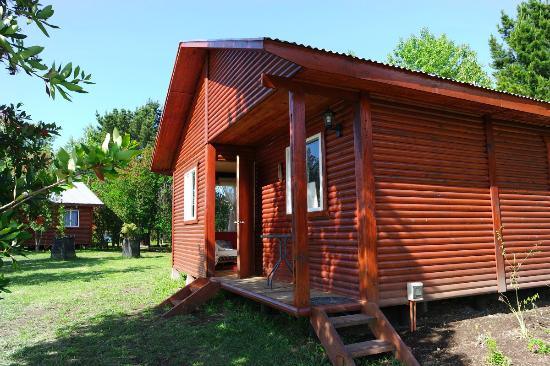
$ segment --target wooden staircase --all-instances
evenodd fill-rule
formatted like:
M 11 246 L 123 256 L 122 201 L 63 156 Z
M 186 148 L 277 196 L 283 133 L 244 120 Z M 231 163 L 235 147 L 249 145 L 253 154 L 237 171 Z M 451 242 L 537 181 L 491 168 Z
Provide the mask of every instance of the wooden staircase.
M 310 319 L 311 324 L 321 343 L 325 349 L 329 359 L 334 366 L 355 366 L 355 358 L 373 355 L 388 352 L 393 352 L 395 358 L 408 366 L 418 366 L 420 365 L 376 304 L 370 303 L 362 305 L 357 303 L 332 306 L 317 306 L 312 308 Z M 377 339 L 350 344 L 344 344 L 337 330 L 354 326 L 368 326 Z
M 159 303 L 158 308 L 163 308 L 167 306 L 171 306 L 169 310 L 163 313 L 162 317 L 167 318 L 181 314 L 187 314 L 203 303 L 207 301 L 216 295 L 220 289 L 220 284 L 217 282 L 213 282 L 206 278 L 198 278 L 169 297 L 160 304 Z

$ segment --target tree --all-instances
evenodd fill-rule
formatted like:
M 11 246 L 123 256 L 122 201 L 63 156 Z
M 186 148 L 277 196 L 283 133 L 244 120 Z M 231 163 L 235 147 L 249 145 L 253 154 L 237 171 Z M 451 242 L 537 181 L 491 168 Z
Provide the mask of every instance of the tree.
M 141 147 L 145 149 L 143 165 L 128 167 L 132 174 L 124 173 L 121 177 L 125 182 L 114 182 L 104 185 L 92 184 L 91 188 L 96 192 L 106 205 L 120 220 L 113 220 L 110 212 L 105 210 L 97 211 L 97 222 L 106 222 L 104 226 L 98 225 L 96 229 L 111 232 L 113 243 L 117 243 L 118 234 L 122 220 L 129 223 L 135 223 L 145 232 L 144 241 L 149 242 L 151 233 L 156 233 L 157 241 L 161 242 L 163 238 L 170 238 L 171 232 L 172 178 L 150 172 L 150 160 L 160 117 L 160 105 L 156 102 L 149 101 L 132 111 L 125 109 L 114 109 L 101 115 L 96 113 L 97 124 L 87 127 L 83 141 L 89 143 L 99 140 L 104 133 L 110 129 L 115 128 L 127 133 L 134 139 L 139 139 Z M 139 193 L 140 198 L 145 204 L 138 208 L 134 206 L 134 196 Z M 126 182 L 136 185 L 141 184 L 144 188 L 136 193 Z M 104 234 L 98 233 L 94 236 L 98 240 Z M 99 217 L 104 214 L 112 219 Z
M 494 75 L 498 89 L 544 100 L 550 101 L 550 3 L 537 0 L 529 0 L 517 5 L 517 19 L 512 18 L 501 11 L 501 21 L 497 28 L 503 43 L 499 43 L 495 36 L 491 35 L 489 44 L 493 61 L 491 66 L 495 69 Z
M 392 64 L 410 69 L 477 85 L 487 87 L 491 87 L 491 80 L 478 61 L 476 52 L 471 49 L 468 45 L 464 44 L 458 45 L 444 34 L 439 37 L 437 37 L 426 28 L 422 28 L 418 36 L 413 34 L 407 39 L 400 39 L 396 47 L 387 57 L 387 61 Z
M 85 133 L 84 140 L 89 143 L 92 142 L 99 143 L 102 137 L 106 132 L 111 131 L 115 128 L 124 133 L 128 133 L 133 140 L 139 141 L 141 148 L 153 145 L 155 140 L 158 123 L 160 116 L 160 103 L 148 100 L 144 105 L 137 108 L 133 111 L 125 109 L 115 109 L 102 115 L 96 113 L 97 126 L 87 126 Z
M 115 177 L 120 169 L 127 165 L 139 151 L 135 142 L 131 140 L 129 135 L 121 136 L 115 128 L 112 136 L 108 133 L 102 144 L 77 144 L 69 151 L 62 149 L 54 156 L 46 148 L 52 136 L 57 135 L 59 130 L 55 124 L 33 123 L 29 115 L 20 109 L 21 103 L 14 105 L 0 105 L 0 177 L 2 185 L 0 187 L 0 266 L 4 264 L 1 257 L 10 259 L 15 263 L 14 253 L 21 251 L 21 243 L 30 238 L 28 223 L 36 218 L 24 217 L 27 210 L 36 200 L 45 198 L 50 192 L 58 192 L 71 186 L 73 181 L 79 180 L 83 175 L 92 172 L 100 179 Z M 56 67 L 54 62 L 51 67 L 45 66 L 40 56 L 45 47 L 25 45 L 26 36 L 19 24 L 20 20 L 36 25 L 44 35 L 49 36 L 47 28 L 58 28 L 48 22 L 54 13 L 50 5 L 44 7 L 36 0 L 0 0 L 0 61 L 12 75 L 20 71 L 44 81 L 47 95 L 54 99 L 57 92 L 65 99 L 71 101 L 71 92 L 84 93 L 83 84 L 92 84 L 91 75 L 86 73 L 78 66 L 73 69 L 72 62 Z M 6 291 L 7 280 L 0 273 L 0 292 Z
M 36 77 L 44 81 L 47 94 L 54 99 L 57 91 L 65 100 L 71 100 L 70 92 L 86 93 L 82 86 L 84 84 L 94 84 L 91 80 L 91 74 L 86 74 L 78 65 L 73 69 L 72 63 L 60 64 L 56 67 L 55 62 L 49 67 L 44 64 L 40 56 L 45 47 L 35 45 L 29 46 L 24 42 L 27 37 L 19 25 L 21 20 L 27 23 L 36 25 L 45 36 L 49 38 L 48 28 L 59 28 L 49 22 L 54 13 L 52 6 L 42 6 L 38 0 L 0 0 L 0 62 L 4 63 L 10 74 L 15 74 L 19 71 L 23 71 L 29 75 Z
M 150 170 L 150 166 L 152 154 L 152 147 L 146 147 L 139 157 L 129 164 L 127 168 L 120 172 L 119 177 L 104 183 L 100 184 L 96 182 L 92 183 L 92 188 L 99 196 L 106 206 L 112 210 L 123 222 L 136 224 L 143 234 L 142 240 L 149 245 L 151 232 L 155 229 L 155 224 L 158 208 L 158 193 L 161 187 L 161 181 L 157 175 L 153 174 Z

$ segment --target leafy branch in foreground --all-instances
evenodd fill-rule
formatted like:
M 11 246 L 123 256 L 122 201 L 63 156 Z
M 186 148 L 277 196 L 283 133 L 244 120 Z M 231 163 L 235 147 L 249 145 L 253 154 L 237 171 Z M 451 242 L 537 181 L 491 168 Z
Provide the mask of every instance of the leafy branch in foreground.
M 30 238 L 28 219 L 22 215 L 21 205 L 32 205 L 35 200 L 48 198 L 50 193 L 60 192 L 65 189 L 71 187 L 73 182 L 78 181 L 85 174 L 94 173 L 100 180 L 116 177 L 121 169 L 125 168 L 132 159 L 141 152 L 137 148 L 138 144 L 127 135 L 121 136 L 115 127 L 112 134 L 107 134 L 101 145 L 92 143 L 88 144 L 81 143 L 76 145 L 69 151 L 61 149 L 53 156 L 47 152 L 47 142 L 51 135 L 56 134 L 58 129 L 54 124 L 31 123 L 29 116 L 19 110 L 17 106 L 0 109 L 0 143 L 2 147 L 0 154 L 0 180 L 3 184 L 0 189 L 0 263 L 3 263 L 2 258 L 9 258 L 14 262 L 14 254 L 19 253 L 23 243 Z M 6 291 L 6 278 L 0 277 L 0 292 Z
M 4 63 L 8 71 L 13 74 L 21 70 L 29 75 L 37 77 L 44 81 L 47 94 L 54 99 L 57 92 L 66 100 L 71 100 L 70 92 L 86 93 L 83 84 L 92 84 L 91 75 L 84 72 L 79 66 L 73 67 L 72 63 L 60 64 L 56 66 L 55 61 L 51 66 L 47 66 L 40 56 L 45 47 L 34 45 L 30 46 L 25 43 L 27 36 L 23 31 L 19 23 L 22 21 L 27 23 L 36 25 L 45 36 L 49 38 L 48 28 L 59 28 L 49 22 L 54 13 L 51 5 L 44 6 L 37 0 L 0 0 L 0 62 Z

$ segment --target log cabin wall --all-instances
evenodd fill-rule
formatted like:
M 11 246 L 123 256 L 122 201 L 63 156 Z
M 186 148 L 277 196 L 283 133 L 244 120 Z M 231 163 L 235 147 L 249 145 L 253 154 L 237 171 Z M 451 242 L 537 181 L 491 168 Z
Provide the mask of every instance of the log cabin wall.
M 324 132 L 327 209 L 326 213 L 310 215 L 308 221 L 308 229 L 310 264 L 310 277 L 312 287 L 358 297 L 358 277 L 357 244 L 355 202 L 356 198 L 355 189 L 353 135 L 353 113 L 351 104 L 342 104 L 330 106 L 335 111 L 339 123 L 343 123 L 343 137 L 336 137 L 335 131 L 324 131 L 323 121 L 321 113 L 306 117 L 306 128 L 308 137 L 320 132 Z M 256 151 L 257 211 L 256 234 L 290 233 L 291 218 L 286 214 L 285 191 L 285 149 L 289 144 L 288 130 L 284 130 L 262 144 Z M 262 248 L 264 276 L 269 273 L 278 257 L 278 249 L 273 240 L 258 239 L 256 247 Z M 277 273 L 277 278 L 287 280 L 292 277 L 284 264 Z M 282 165 L 282 180 L 278 178 L 278 164 Z
M 264 51 L 254 50 L 223 49 L 210 51 L 209 58 L 208 105 L 208 139 L 212 139 L 248 111 L 273 92 L 273 89 L 266 88 L 261 85 L 259 80 L 262 73 L 288 77 L 293 75 L 301 68 L 296 64 Z
M 406 281 L 423 281 L 425 298 L 432 299 L 496 291 L 496 267 L 485 131 L 482 119 L 432 110 L 387 103 L 373 103 L 375 185 L 376 189 L 376 213 L 378 236 L 379 291 L 381 304 L 386 305 L 406 302 Z
M 195 277 L 205 277 L 205 232 L 204 228 L 205 222 L 205 146 L 206 140 L 205 117 L 205 98 L 206 90 L 204 80 L 206 70 L 199 81 L 194 101 L 181 137 L 173 171 L 173 177 L 172 252 L 173 268 Z M 185 222 L 183 201 L 184 197 L 184 174 L 193 167 L 197 167 L 197 195 L 196 220 L 192 222 Z
M 79 227 L 75 228 L 69 227 L 65 228 L 65 233 L 67 236 L 71 236 L 75 238 L 75 245 L 80 246 L 92 246 L 93 222 L 93 206 L 85 205 L 76 206 L 74 205 L 66 205 L 65 209 L 79 209 Z M 57 212 L 58 208 L 57 205 L 52 205 L 52 219 L 54 223 L 42 234 L 41 246 L 46 247 L 52 246 L 56 236 L 55 224 L 57 221 Z M 34 237 L 26 242 L 26 246 L 31 247 L 35 246 Z
M 544 286 L 548 284 L 550 277 L 549 257 L 550 253 L 550 196 L 548 160 L 548 150 L 546 144 L 545 137 L 550 135 L 550 130 L 537 127 L 503 122 L 494 122 L 494 133 L 496 156 L 496 175 L 499 192 L 504 244 L 506 248 L 506 283 L 510 284 L 511 264 L 514 264 L 514 253 L 518 263 L 522 262 L 519 280 L 520 286 Z M 529 252 L 533 252 L 528 258 L 523 260 Z

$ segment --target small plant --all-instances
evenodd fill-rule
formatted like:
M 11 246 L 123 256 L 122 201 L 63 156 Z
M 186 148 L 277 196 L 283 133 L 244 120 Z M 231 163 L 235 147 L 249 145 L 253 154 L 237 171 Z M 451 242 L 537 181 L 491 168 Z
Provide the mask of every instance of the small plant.
M 506 250 L 502 233 L 503 227 L 496 231 L 496 236 L 501 248 L 503 256 L 506 261 L 507 266 L 511 269 L 510 278 L 510 285 L 514 291 L 515 296 L 515 300 L 511 300 L 504 294 L 499 295 L 499 301 L 504 302 L 517 319 L 520 329 L 520 333 L 523 338 L 528 338 L 528 329 L 525 322 L 524 313 L 528 307 L 535 308 L 535 301 L 539 299 L 539 294 L 537 293 L 520 301 L 519 292 L 520 287 L 519 285 L 520 273 L 521 267 L 526 260 L 535 253 L 538 246 L 536 243 L 533 248 L 529 251 L 521 261 L 518 261 L 514 252 L 512 256 L 512 261 L 506 260 Z
M 485 340 L 485 344 L 487 348 L 489 353 L 486 360 L 489 365 L 500 366 L 511 366 L 512 364 L 511 359 L 503 354 L 498 348 L 496 340 L 492 336 L 487 336 Z
M 125 238 L 131 239 L 135 239 L 139 236 L 140 232 L 140 231 L 136 225 L 132 223 L 124 223 L 122 226 L 121 231 L 121 235 Z
M 541 354 L 545 355 L 550 354 L 550 344 L 539 338 L 535 338 L 533 337 L 529 339 L 528 346 L 529 351 L 534 353 Z

